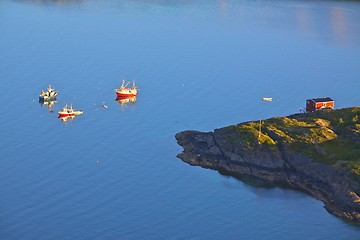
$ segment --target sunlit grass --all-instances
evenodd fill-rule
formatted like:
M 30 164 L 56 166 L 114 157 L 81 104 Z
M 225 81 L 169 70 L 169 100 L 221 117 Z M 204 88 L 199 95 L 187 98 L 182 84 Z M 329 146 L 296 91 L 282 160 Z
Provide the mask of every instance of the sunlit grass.
M 280 144 L 286 145 L 289 150 L 303 154 L 315 160 L 334 166 L 339 162 L 355 174 L 360 175 L 360 107 L 353 107 L 344 109 L 319 111 L 312 113 L 267 119 L 261 122 L 260 128 L 260 121 L 256 122 L 249 122 L 230 127 L 236 130 L 236 135 L 232 137 L 231 141 L 241 141 L 249 149 L 253 149 L 258 145 L 266 145 L 274 148 L 278 148 Z

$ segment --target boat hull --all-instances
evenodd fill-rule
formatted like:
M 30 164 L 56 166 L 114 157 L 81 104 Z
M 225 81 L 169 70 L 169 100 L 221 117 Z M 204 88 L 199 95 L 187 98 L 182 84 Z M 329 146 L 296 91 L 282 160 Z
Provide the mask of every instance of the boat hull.
M 75 116 L 75 114 L 73 113 L 58 113 L 59 117 L 59 118 L 66 117 Z
M 66 117 L 70 117 L 78 115 L 83 114 L 83 111 L 77 111 L 69 113 L 67 112 L 58 112 L 59 118 Z
M 127 98 L 134 97 L 138 94 L 136 93 L 126 93 L 116 92 L 117 98 Z

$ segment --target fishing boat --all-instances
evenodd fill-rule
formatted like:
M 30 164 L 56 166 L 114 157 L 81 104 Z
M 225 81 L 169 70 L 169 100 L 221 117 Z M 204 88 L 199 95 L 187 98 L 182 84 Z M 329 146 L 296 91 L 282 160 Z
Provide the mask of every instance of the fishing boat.
M 51 101 L 56 100 L 56 97 L 58 93 L 58 91 L 57 91 L 50 85 L 49 85 L 46 91 L 44 91 L 42 90 L 39 95 L 39 101 L 43 101 L 43 102 L 47 101 Z
M 71 107 L 73 106 L 68 107 L 66 104 L 65 107 L 62 108 L 61 111 L 58 112 L 59 118 L 72 116 L 76 116 L 84 113 L 83 112 L 82 110 L 76 110 Z
M 136 87 L 135 82 L 133 82 L 132 87 L 128 87 L 128 85 L 131 83 L 129 82 L 126 83 L 125 80 L 122 80 L 122 85 L 117 89 L 115 89 L 115 90 L 117 97 L 132 97 L 136 96 L 138 92 L 137 89 L 137 85 Z

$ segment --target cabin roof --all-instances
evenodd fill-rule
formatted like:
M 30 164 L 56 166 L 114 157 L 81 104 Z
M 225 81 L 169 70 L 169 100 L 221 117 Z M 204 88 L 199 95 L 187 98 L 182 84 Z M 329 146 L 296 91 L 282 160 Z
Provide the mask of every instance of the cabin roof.
M 321 98 L 316 98 L 308 99 L 316 103 L 321 102 L 330 102 L 335 101 L 329 97 L 325 97 Z

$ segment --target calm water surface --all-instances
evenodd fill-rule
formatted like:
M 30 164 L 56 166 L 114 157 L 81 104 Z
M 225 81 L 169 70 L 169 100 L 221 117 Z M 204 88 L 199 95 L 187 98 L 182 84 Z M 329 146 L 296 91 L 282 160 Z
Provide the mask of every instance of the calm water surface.
M 321 202 L 302 193 L 284 189 L 255 187 L 213 171 L 189 166 L 175 157 L 182 151 L 174 139 L 175 132 L 190 129 L 205 131 L 245 121 L 291 114 L 303 109 L 307 98 L 329 96 L 334 98 L 337 109 L 360 104 L 360 3 L 356 1 L 219 1 L 112 0 L 100 1 L 2 0 L 0 4 L 0 47 L 1 115 L 0 122 L 0 240 L 89 239 L 359 239 L 360 228 L 344 222 L 327 213 Z M 121 104 L 115 101 L 114 89 L 120 85 L 123 78 L 136 81 L 140 89 L 136 102 Z M 59 90 L 58 100 L 51 110 L 38 104 L 38 93 L 50 83 Z M 62 122 L 55 113 L 67 103 L 86 112 L 72 121 Z M 263 103 L 260 97 L 273 97 L 272 103 Z

